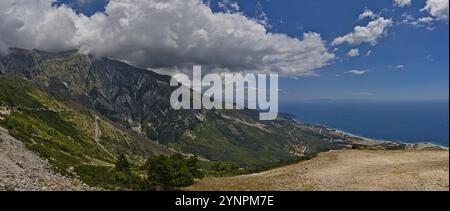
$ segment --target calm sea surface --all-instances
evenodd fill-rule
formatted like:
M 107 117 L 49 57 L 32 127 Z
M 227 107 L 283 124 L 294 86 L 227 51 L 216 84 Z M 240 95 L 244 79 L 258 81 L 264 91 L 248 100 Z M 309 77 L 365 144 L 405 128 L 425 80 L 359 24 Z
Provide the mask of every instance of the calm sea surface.
M 280 105 L 280 111 L 296 115 L 298 120 L 307 123 L 318 124 L 342 130 L 357 135 L 375 139 L 392 140 L 411 143 L 428 142 L 449 147 L 449 101 L 431 101 L 429 102 L 308 102 L 284 105 Z

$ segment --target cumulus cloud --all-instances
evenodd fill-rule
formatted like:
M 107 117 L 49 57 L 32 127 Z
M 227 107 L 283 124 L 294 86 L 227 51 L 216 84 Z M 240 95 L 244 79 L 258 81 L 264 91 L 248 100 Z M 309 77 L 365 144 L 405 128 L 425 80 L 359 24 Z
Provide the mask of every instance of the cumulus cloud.
M 420 11 L 426 11 L 431 15 L 441 20 L 448 21 L 449 17 L 449 0 L 427 0 L 426 2 L 426 6 Z
M 411 5 L 412 0 L 394 0 L 394 5 L 398 7 L 406 7 Z
M 247 72 L 258 71 L 272 72 L 295 76 L 314 75 L 316 69 L 323 67 L 335 58 L 334 54 L 329 52 L 324 41 L 319 34 L 311 32 L 305 33 L 302 38 L 293 38 L 283 34 L 269 33 L 264 25 L 241 14 L 231 13 L 213 13 L 209 7 L 198 0 L 110 0 L 103 13 L 97 13 L 89 17 L 74 12 L 71 8 L 64 6 L 52 6 L 53 0 L 1 0 L 0 5 L 0 48 L 4 51 L 6 47 L 16 47 L 56 51 L 78 48 L 82 52 L 129 62 L 140 67 L 162 70 L 189 70 L 194 64 L 203 65 L 205 70 L 219 70 Z
M 355 57 L 361 55 L 359 53 L 359 49 L 351 49 L 347 54 L 347 56 L 351 57 Z
M 362 75 L 363 75 L 369 72 L 370 71 L 365 70 L 361 70 L 353 69 L 355 70 L 350 70 L 345 72 L 345 74 L 359 75 L 357 76 Z
M 0 43 L 1 51 L 5 52 L 5 47 L 10 47 L 37 48 L 45 50 L 57 51 L 72 48 L 74 35 L 77 31 L 74 20 L 78 18 L 77 14 L 71 9 L 64 6 L 57 8 L 51 6 L 51 0 L 39 1 L 24 1 L 2 0 L 0 3 Z
M 363 43 L 369 43 L 372 45 L 377 45 L 378 39 L 386 35 L 387 28 L 393 26 L 393 21 L 390 19 L 386 19 L 382 17 L 378 17 L 378 18 L 370 22 L 369 22 L 367 26 L 356 26 L 353 32 L 340 37 L 335 38 L 331 45 L 338 45 L 346 43 L 353 45 L 357 45 Z

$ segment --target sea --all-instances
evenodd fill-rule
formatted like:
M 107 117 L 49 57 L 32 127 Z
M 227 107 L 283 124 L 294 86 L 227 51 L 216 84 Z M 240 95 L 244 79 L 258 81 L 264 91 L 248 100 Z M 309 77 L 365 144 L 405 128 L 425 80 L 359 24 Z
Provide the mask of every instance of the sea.
M 449 100 L 443 100 L 441 101 L 428 101 L 388 102 L 360 101 L 312 101 L 297 103 L 286 103 L 280 105 L 280 112 L 289 113 L 295 115 L 297 120 L 306 123 L 321 125 L 340 130 L 359 136 L 372 139 L 396 141 L 406 143 L 431 143 L 446 147 L 449 146 Z

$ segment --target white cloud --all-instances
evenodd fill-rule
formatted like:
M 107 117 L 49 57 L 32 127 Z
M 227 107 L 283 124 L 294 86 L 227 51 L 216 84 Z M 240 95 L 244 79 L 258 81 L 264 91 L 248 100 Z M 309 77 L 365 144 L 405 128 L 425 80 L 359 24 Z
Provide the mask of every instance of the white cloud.
M 295 76 L 316 75 L 315 70 L 329 64 L 336 56 L 327 49 L 325 42 L 319 34 L 311 32 L 305 33 L 302 38 L 293 38 L 283 34 L 269 33 L 264 25 L 241 14 L 231 13 L 213 13 L 209 7 L 198 0 L 110 0 L 103 13 L 97 13 L 90 17 L 75 13 L 72 9 L 64 6 L 58 7 L 52 5 L 53 0 L 1 0 L 0 5 L 0 49 L 11 47 L 57 51 L 79 48 L 83 52 L 125 61 L 137 66 L 155 69 L 160 71 L 190 70 L 193 64 L 203 65 L 205 70 L 212 70 L 272 72 Z
M 433 16 L 441 20 L 448 21 L 449 15 L 449 0 L 428 0 L 426 2 L 426 6 L 420 10 L 422 11 L 426 11 Z
M 376 14 L 367 8 L 366 8 L 364 12 L 359 15 L 358 20 L 362 20 L 366 18 L 369 18 L 374 19 L 380 17 L 378 16 L 380 15 Z
M 370 71 L 364 70 L 359 70 L 353 69 L 355 70 L 350 70 L 344 73 L 346 74 L 359 75 L 363 75 L 369 72 Z
M 394 0 L 394 5 L 400 7 L 406 7 L 411 5 L 412 0 Z
M 367 57 L 371 55 L 372 54 L 372 50 L 368 50 L 365 55 Z
M 397 69 L 402 69 L 406 66 L 404 65 L 398 65 L 393 68 Z
M 226 12 L 229 13 L 235 13 L 240 11 L 240 7 L 237 2 L 233 2 L 230 0 L 222 0 L 217 3 L 219 8 L 220 8 Z
M 360 56 L 359 55 L 359 49 L 351 49 L 347 54 L 347 56 L 352 57 Z
M 255 13 L 256 15 L 255 20 L 259 23 L 263 25 L 267 28 L 271 28 L 272 26 L 270 25 L 268 17 L 265 11 L 264 10 L 262 5 L 260 1 L 258 1 L 256 5 L 256 9 Z M 280 20 L 281 22 L 283 21 L 281 20 Z
M 73 10 L 64 6 L 58 8 L 50 7 L 52 0 L 32 1 L 21 0 L 23 1 L 3 0 L 0 3 L 0 47 L 0 51 L 4 52 L 6 47 L 38 48 L 44 50 L 57 51 L 72 48 L 74 36 L 77 32 L 75 20 L 79 18 Z
M 417 28 L 427 27 L 427 29 L 431 28 L 435 28 L 433 27 L 432 26 L 435 20 L 431 17 L 421 17 L 416 19 L 411 15 L 403 14 L 402 16 L 404 19 L 400 22 L 403 24 L 408 24 L 413 26 Z
M 363 43 L 369 43 L 372 45 L 376 45 L 379 38 L 380 38 L 386 35 L 387 28 L 393 25 L 393 21 L 391 19 L 387 19 L 380 17 L 370 22 L 369 22 L 367 26 L 356 26 L 353 32 L 343 36 L 335 38 L 331 45 L 339 45 L 345 42 L 352 45 L 357 45 Z
M 433 22 L 434 19 L 430 17 L 422 17 L 417 20 L 419 23 L 428 23 Z

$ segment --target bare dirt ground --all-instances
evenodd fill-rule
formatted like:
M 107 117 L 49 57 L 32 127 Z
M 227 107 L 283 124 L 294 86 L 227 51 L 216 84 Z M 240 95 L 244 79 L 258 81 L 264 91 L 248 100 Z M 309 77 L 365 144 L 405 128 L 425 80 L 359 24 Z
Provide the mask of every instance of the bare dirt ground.
M 215 190 L 248 191 L 252 190 L 269 191 L 358 191 L 376 191 L 380 190 L 395 191 L 399 190 L 417 191 L 421 190 L 432 191 L 436 190 L 449 191 L 449 152 L 445 150 L 413 151 L 375 151 L 346 150 L 323 153 L 313 159 L 308 161 L 255 174 L 224 178 L 208 178 L 197 182 L 186 190 L 206 190 L 211 191 Z

